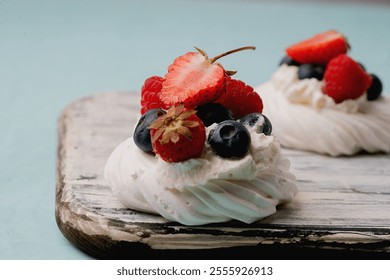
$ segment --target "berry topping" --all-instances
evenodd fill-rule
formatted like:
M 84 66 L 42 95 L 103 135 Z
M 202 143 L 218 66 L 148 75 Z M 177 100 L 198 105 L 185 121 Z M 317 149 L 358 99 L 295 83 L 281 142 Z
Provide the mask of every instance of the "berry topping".
M 138 148 L 145 152 L 152 152 L 153 148 L 151 142 L 150 129 L 147 127 L 160 116 L 165 114 L 165 111 L 164 111 L 160 109 L 151 109 L 142 115 L 137 124 L 134 132 L 133 139 L 135 143 Z
M 370 86 L 367 91 L 367 100 L 372 101 L 378 99 L 382 92 L 383 88 L 382 83 L 378 76 L 377 76 L 374 74 L 370 74 L 371 78 L 372 78 L 372 82 Z
M 289 66 L 299 66 L 300 64 L 300 63 L 294 60 L 290 57 L 288 56 L 284 56 L 281 61 L 280 60 L 279 66 L 285 64 Z
M 206 136 L 205 127 L 201 120 L 196 115 L 196 110 L 187 110 L 182 102 L 176 106 L 171 106 L 166 114 L 162 115 L 149 126 L 151 133 L 151 140 L 154 151 L 157 154 L 164 160 L 168 162 L 179 162 L 194 158 L 199 157 L 202 152 L 205 142 Z
M 364 71 L 360 65 L 347 55 L 343 54 L 332 59 L 327 66 L 324 75 L 324 85 L 323 89 L 324 93 L 333 98 L 336 103 L 339 103 L 347 99 L 357 99 L 368 89 L 371 83 L 371 76 Z
M 314 78 L 318 80 L 322 80 L 323 79 L 324 71 L 325 70 L 323 66 L 312 64 L 310 64 L 306 63 L 308 64 L 303 64 L 299 66 L 298 71 L 298 78 L 302 80 L 303 79 L 305 79 Z
M 215 154 L 223 158 L 236 159 L 244 157 L 248 152 L 250 148 L 251 141 L 250 134 L 245 126 L 238 122 L 233 120 L 227 120 L 220 123 L 213 129 L 209 133 L 208 139 L 208 143 Z
M 159 76 L 153 76 L 145 80 L 143 87 L 142 85 L 141 94 L 141 114 L 143 114 L 147 111 L 151 109 L 159 108 L 168 109 L 169 105 L 168 107 L 161 101 L 160 96 L 162 85 L 164 78 L 163 78 Z
M 227 108 L 231 111 L 234 118 L 237 119 L 242 117 L 248 114 L 256 112 L 262 112 L 263 106 L 262 100 L 252 87 L 239 80 L 235 80 L 228 76 L 226 76 L 225 87 L 225 93 L 215 102 L 221 104 Z
M 297 43 L 287 48 L 286 51 L 287 55 L 291 57 L 294 60 L 302 64 L 306 63 L 319 64 L 323 65 L 327 64 L 330 60 L 338 55 L 347 53 L 349 46 L 347 41 L 345 37 L 340 33 L 334 30 L 330 30 L 316 35 L 306 40 Z
M 217 103 L 206 103 L 208 104 L 201 105 L 196 108 L 196 113 L 197 115 L 202 121 L 206 127 L 209 126 L 214 123 L 219 123 L 225 120 L 229 120 L 233 118 L 230 111 L 221 104 Z
M 366 68 L 365 67 L 361 62 L 357 62 L 360 67 L 366 72 Z
M 269 119 L 264 115 L 260 113 L 252 113 L 245 116 L 238 121 L 247 127 L 255 127 L 255 131 L 259 134 L 262 133 L 266 135 L 271 135 L 272 131 L 272 125 Z
M 226 74 L 233 74 L 233 72 L 227 71 L 220 64 L 216 62 L 218 59 L 235 52 L 251 49 L 254 51 L 255 47 L 249 46 L 240 48 L 224 53 L 213 58 L 209 58 L 205 52 L 197 48 L 195 49 L 199 52 L 189 52 L 175 59 L 173 63 L 168 68 L 168 72 L 165 76 L 165 81 L 163 82 L 162 91 L 160 96 L 164 103 L 169 105 L 173 104 L 184 103 L 186 108 L 194 108 L 197 106 L 212 102 L 220 97 L 224 90 Z

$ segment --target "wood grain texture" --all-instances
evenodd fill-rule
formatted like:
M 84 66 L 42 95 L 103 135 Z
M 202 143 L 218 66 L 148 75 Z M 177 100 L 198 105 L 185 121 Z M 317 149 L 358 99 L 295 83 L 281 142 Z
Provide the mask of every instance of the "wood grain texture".
M 390 156 L 385 154 L 360 154 L 356 156 L 335 158 L 298 151 L 284 149 L 283 153 L 290 159 L 292 171 L 298 178 L 299 192 L 294 202 L 279 207 L 277 213 L 259 222 L 249 225 L 237 222 L 199 226 L 185 226 L 167 221 L 161 217 L 137 212 L 124 208 L 113 195 L 103 176 L 103 172 L 106 160 L 115 147 L 132 134 L 133 128 L 138 117 L 139 97 L 138 93 L 114 92 L 94 95 L 75 102 L 65 109 L 58 122 L 58 148 L 56 202 L 56 217 L 58 226 L 65 237 L 82 250 L 97 258 L 108 259 L 177 258 L 261 259 L 352 258 L 390 258 Z

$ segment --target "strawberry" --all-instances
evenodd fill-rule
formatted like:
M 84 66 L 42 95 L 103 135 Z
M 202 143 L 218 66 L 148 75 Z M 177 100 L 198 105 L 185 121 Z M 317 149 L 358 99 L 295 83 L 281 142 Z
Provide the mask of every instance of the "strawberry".
M 355 99 L 364 94 L 371 84 L 372 79 L 370 75 L 364 71 L 362 67 L 350 57 L 344 54 L 342 54 L 332 59 L 328 64 L 325 70 L 323 92 L 327 95 L 333 98 L 336 103 L 339 103 L 347 99 Z
M 140 111 L 142 115 L 148 111 L 148 110 L 157 108 L 168 109 L 168 107 L 161 101 L 160 96 L 162 85 L 164 78 L 159 76 L 152 76 L 145 80 L 141 90 L 141 111 Z
M 340 33 L 334 30 L 330 30 L 325 32 L 318 34 L 306 40 L 297 43 L 287 48 L 286 51 L 287 55 L 291 57 L 294 60 L 302 64 L 307 63 L 325 65 L 333 58 L 340 54 L 344 54 L 348 52 L 349 47 L 348 43 L 345 37 Z
M 199 157 L 202 152 L 205 142 L 206 136 L 205 127 L 201 120 L 197 116 L 195 110 L 187 109 L 185 108 L 183 103 L 181 103 L 176 106 L 171 106 L 166 113 L 150 124 L 149 129 L 150 129 L 152 146 L 155 153 L 159 155 L 164 160 L 168 162 L 179 162 L 194 158 Z
M 257 112 L 261 113 L 263 108 L 262 100 L 252 87 L 239 80 L 235 80 L 228 76 L 226 76 L 225 80 L 225 93 L 218 99 L 214 102 L 221 104 L 230 110 L 233 116 L 233 118 L 237 119 L 242 117 L 248 114 Z
M 168 73 L 165 75 L 161 95 L 161 100 L 166 104 L 172 105 L 173 104 L 184 103 L 186 108 L 191 108 L 211 102 L 217 99 L 222 93 L 224 89 L 225 74 L 232 74 L 224 69 L 221 64 L 215 62 L 220 58 L 232 53 L 248 49 L 255 49 L 255 47 L 249 46 L 229 51 L 217 56 L 213 58 L 208 58 L 208 55 L 200 49 L 196 48 L 197 52 L 189 52 L 175 59 L 173 63 L 168 68 Z

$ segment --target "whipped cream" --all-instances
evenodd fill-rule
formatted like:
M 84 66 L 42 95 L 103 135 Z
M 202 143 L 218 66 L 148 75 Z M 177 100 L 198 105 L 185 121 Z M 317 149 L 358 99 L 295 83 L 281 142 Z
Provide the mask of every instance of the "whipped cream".
M 366 101 L 366 93 L 356 100 L 346 100 L 340 103 L 336 104 L 333 99 L 322 92 L 323 82 L 313 78 L 300 80 L 297 75 L 298 67 L 294 66 L 281 65 L 268 82 L 259 86 L 255 89 L 262 97 L 264 104 L 264 113 L 273 123 L 274 132 L 283 147 L 305 150 L 333 156 L 352 155 L 363 150 L 370 152 L 390 152 L 390 101 L 388 97 L 382 97 L 375 101 Z
M 250 151 L 245 157 L 236 160 L 224 159 L 213 154 L 210 147 L 206 144 L 201 157 L 177 163 L 169 163 L 156 156 L 143 152 L 137 148 L 131 137 L 124 141 L 113 151 L 108 160 L 105 169 L 105 177 L 118 200 L 125 206 L 132 209 L 161 215 L 166 219 L 188 225 L 196 225 L 237 220 L 247 223 L 251 223 L 275 213 L 277 204 L 291 201 L 297 192 L 296 177 L 289 172 L 290 161 L 281 155 L 279 143 L 273 135 L 258 134 L 251 128 L 250 133 L 252 138 Z

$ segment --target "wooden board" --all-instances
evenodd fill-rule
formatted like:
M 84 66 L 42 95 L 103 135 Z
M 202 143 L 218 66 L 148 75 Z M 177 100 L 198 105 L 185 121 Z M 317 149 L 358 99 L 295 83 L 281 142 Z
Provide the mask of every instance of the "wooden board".
M 139 115 L 139 97 L 137 93 L 114 92 L 98 94 L 76 101 L 65 109 L 58 122 L 59 135 L 56 198 L 56 215 L 57 223 L 64 236 L 80 249 L 97 258 L 108 259 L 124 259 L 163 258 L 179 259 L 183 258 L 258 259 L 390 258 L 390 155 L 382 154 L 335 158 L 297 151 L 284 149 L 283 153 L 290 159 L 292 171 L 298 178 L 299 193 L 294 202 L 280 207 L 277 213 L 257 223 L 249 225 L 237 222 L 199 226 L 184 226 L 177 223 L 169 222 L 158 216 L 141 213 L 124 208 L 112 194 L 102 175 L 106 160 L 115 147 L 132 134 L 132 130 Z

